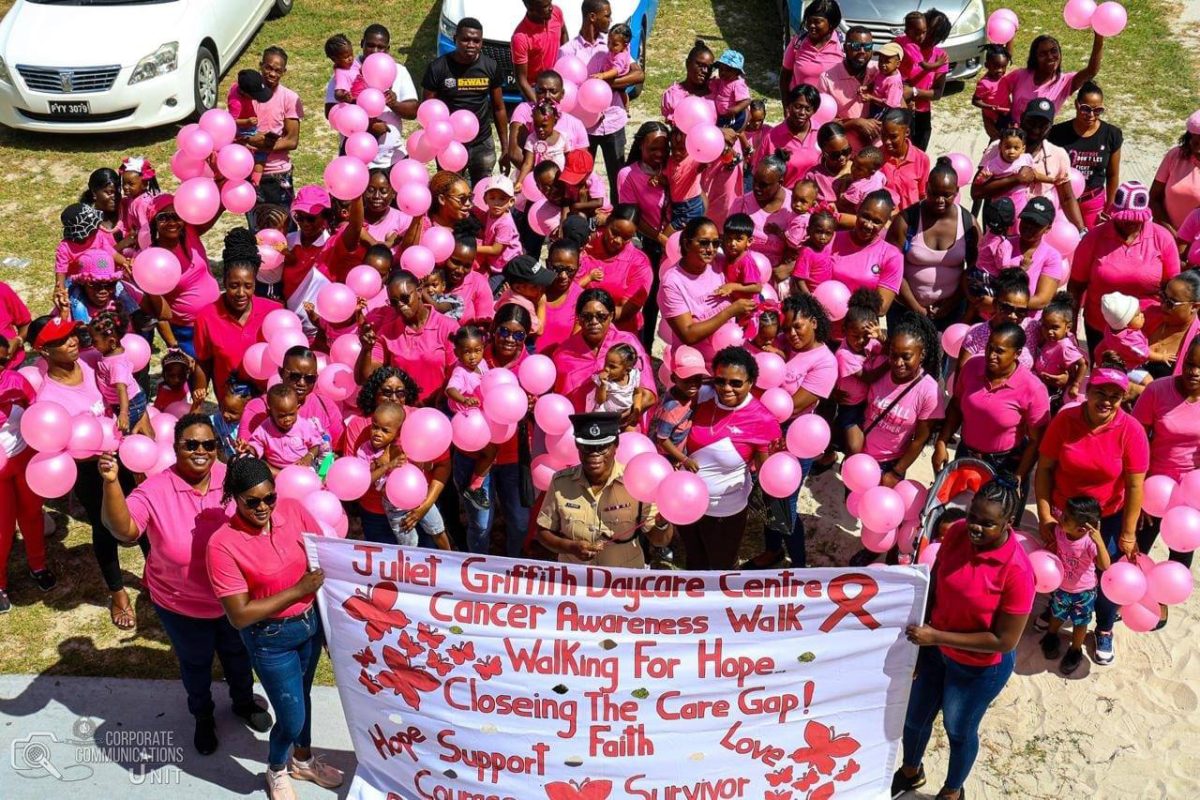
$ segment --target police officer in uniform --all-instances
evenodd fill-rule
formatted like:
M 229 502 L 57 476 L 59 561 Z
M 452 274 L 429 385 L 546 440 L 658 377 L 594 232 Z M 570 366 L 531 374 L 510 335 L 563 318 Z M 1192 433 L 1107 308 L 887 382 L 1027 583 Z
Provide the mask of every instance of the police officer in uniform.
M 550 484 L 537 519 L 537 536 L 540 543 L 558 555 L 559 562 L 592 564 L 610 567 L 644 568 L 646 564 L 641 538 L 648 537 L 652 546 L 661 547 L 669 543 L 672 533 L 670 526 L 658 513 L 654 503 L 641 503 L 629 494 L 623 483 L 624 467 L 615 461 L 621 417 L 620 413 L 588 413 L 570 415 L 581 464 L 556 473 Z

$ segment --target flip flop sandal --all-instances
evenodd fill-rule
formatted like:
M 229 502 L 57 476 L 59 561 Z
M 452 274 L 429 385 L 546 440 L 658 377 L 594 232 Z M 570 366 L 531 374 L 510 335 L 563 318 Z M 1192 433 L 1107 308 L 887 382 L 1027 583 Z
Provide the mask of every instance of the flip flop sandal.
M 116 601 L 110 599 L 110 619 L 115 626 L 122 630 L 133 630 L 136 626 L 136 616 L 133 608 L 131 604 L 117 605 Z

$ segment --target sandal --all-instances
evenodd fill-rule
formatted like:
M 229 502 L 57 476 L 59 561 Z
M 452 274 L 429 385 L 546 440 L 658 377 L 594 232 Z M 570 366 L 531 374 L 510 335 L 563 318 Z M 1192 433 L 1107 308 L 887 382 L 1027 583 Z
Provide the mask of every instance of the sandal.
M 129 602 L 127 596 L 124 604 L 118 604 L 116 597 L 110 598 L 110 617 L 113 624 L 118 628 L 122 630 L 132 630 L 136 625 L 136 619 L 133 607 Z

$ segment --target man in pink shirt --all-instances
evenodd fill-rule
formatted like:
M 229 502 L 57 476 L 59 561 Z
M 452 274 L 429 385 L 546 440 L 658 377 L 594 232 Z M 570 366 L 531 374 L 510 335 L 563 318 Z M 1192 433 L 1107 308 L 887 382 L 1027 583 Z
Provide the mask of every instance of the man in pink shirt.
M 537 99 L 530 81 L 530 76 L 536 76 L 544 70 L 552 68 L 557 60 L 559 47 L 566 43 L 567 37 L 562 11 L 549 0 L 523 0 L 526 8 L 526 14 L 514 31 L 511 42 L 512 61 L 518 88 L 523 96 L 531 103 Z
M 844 58 L 821 74 L 817 86 L 822 93 L 831 96 L 837 105 L 835 120 L 852 134 L 852 145 L 857 149 L 879 139 L 879 122 L 866 116 L 867 107 L 858 91 L 864 86 L 869 87 L 878 67 L 872 56 L 874 47 L 872 34 L 869 29 L 857 25 L 848 29 L 843 47 Z
M 330 438 L 331 444 L 340 441 L 344 428 L 343 414 L 337 404 L 314 392 L 317 375 L 317 364 L 315 354 L 305 346 L 299 346 L 289 349 L 285 355 L 279 373 L 282 383 L 288 385 L 296 392 L 299 402 L 299 416 L 314 420 Z M 238 436 L 247 441 L 253 432 L 268 418 L 266 398 L 262 396 L 249 400 L 244 409 Z
M 256 150 L 269 151 L 261 180 L 257 188 L 258 202 L 277 204 L 289 210 L 295 193 L 292 175 L 290 152 L 298 148 L 300 136 L 300 119 L 304 117 L 303 105 L 297 93 L 282 85 L 281 80 L 287 71 L 288 55 L 282 48 L 273 45 L 263 52 L 260 67 L 264 86 L 271 94 L 253 97 L 255 114 L 258 119 L 257 133 L 244 139 L 242 143 Z

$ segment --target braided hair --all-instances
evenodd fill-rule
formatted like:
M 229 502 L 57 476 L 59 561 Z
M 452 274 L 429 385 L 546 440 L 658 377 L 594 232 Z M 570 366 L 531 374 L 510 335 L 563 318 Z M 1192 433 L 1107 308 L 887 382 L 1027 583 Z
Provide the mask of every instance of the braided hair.
M 256 274 L 261 264 L 262 260 L 258 250 L 258 244 L 255 236 L 248 228 L 240 227 L 230 230 L 224 237 L 222 255 L 223 269 L 225 273 L 236 267 L 250 267 Z
M 252 211 L 255 221 L 256 229 L 260 230 L 269 228 L 274 229 L 287 228 L 289 221 L 289 214 L 287 209 L 280 205 L 267 203 L 263 203 L 256 206 Z
M 933 322 L 927 317 L 911 311 L 906 311 L 895 326 L 891 328 L 889 335 L 889 342 L 900 336 L 907 336 L 922 343 L 922 367 L 926 374 L 936 377 L 940 371 L 942 356 L 939 334 Z
M 274 487 L 274 480 L 271 471 L 266 462 L 252 455 L 235 455 L 228 463 L 225 477 L 222 486 L 222 503 L 227 503 L 232 499 L 246 491 L 264 482 L 270 482 Z
M 812 320 L 815 328 L 814 335 L 816 341 L 824 344 L 828 342 L 831 336 L 831 324 L 828 314 L 820 302 L 813 295 L 805 293 L 791 295 L 784 300 L 783 307 L 784 315 L 800 316 Z
M 1008 475 L 998 475 L 981 487 L 976 494 L 974 500 L 981 500 L 996 503 L 1001 506 L 1005 524 L 1014 524 L 1020 509 L 1020 488 L 1016 479 Z

